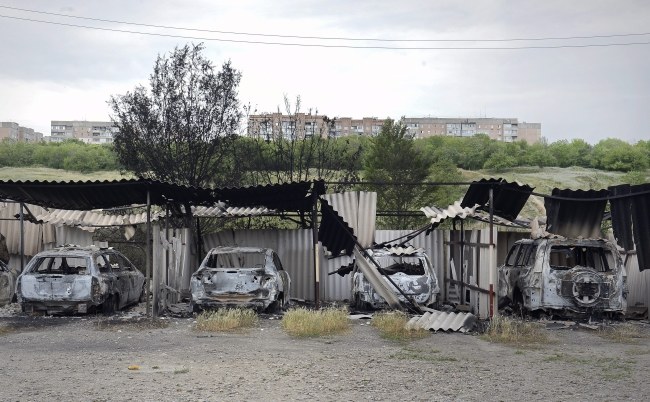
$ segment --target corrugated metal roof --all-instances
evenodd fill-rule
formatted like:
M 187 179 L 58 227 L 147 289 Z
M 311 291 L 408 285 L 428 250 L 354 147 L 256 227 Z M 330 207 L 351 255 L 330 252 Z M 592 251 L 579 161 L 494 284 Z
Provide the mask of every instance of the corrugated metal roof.
M 545 197 L 545 207 L 547 212 L 546 231 L 571 238 L 597 238 L 601 237 L 601 224 L 606 205 L 607 190 L 573 190 L 567 189 L 561 190 L 556 188 L 552 190 L 552 197 Z M 571 198 L 571 200 L 558 199 L 553 197 L 560 197 Z
M 149 191 L 151 203 L 155 205 L 163 205 L 170 200 L 177 202 L 198 205 L 213 204 L 218 201 L 215 197 L 213 190 L 171 184 L 158 181 L 141 179 L 123 179 L 114 181 L 76 181 L 62 182 L 40 181 L 0 181 L 0 197 L 36 205 L 71 210 L 89 210 L 103 208 L 110 208 L 147 203 L 147 191 Z
M 288 183 L 250 187 L 218 189 L 214 190 L 217 198 L 221 201 L 225 201 L 229 205 L 243 207 L 262 206 L 280 211 L 311 211 L 314 203 L 312 196 L 312 192 L 319 196 L 325 193 L 325 188 L 324 181 L 315 181 Z
M 510 183 L 500 178 L 498 179 L 482 179 L 471 184 L 464 197 L 461 203 L 461 207 L 473 207 L 478 204 L 482 209 L 487 209 L 489 202 L 489 189 L 493 187 L 493 211 L 494 215 L 503 217 L 511 221 L 515 220 L 527 201 L 534 188 L 527 185 L 520 185 L 516 183 Z
M 455 218 L 457 217 L 463 219 L 471 215 L 475 212 L 477 205 L 472 206 L 474 207 L 462 207 L 460 201 L 456 201 L 451 205 L 444 209 L 439 208 L 434 206 L 419 208 L 424 213 L 426 217 L 431 219 L 432 224 L 436 225 L 449 218 Z
M 358 241 L 364 248 L 370 247 L 374 241 L 376 218 L 377 192 L 354 191 L 354 192 L 333 193 L 325 194 L 322 198 L 326 200 L 332 207 L 354 231 Z
M 351 255 L 356 242 L 356 238 L 351 227 L 345 222 L 329 204 L 326 200 L 321 200 L 321 220 L 318 232 L 318 239 L 327 249 L 332 255 L 336 256 L 345 251 L 345 255 Z
M 466 333 L 472 330 L 477 320 L 477 317 L 470 313 L 449 313 L 435 310 L 432 312 L 426 312 L 420 316 L 415 316 L 410 319 L 406 325 L 406 329 L 424 329 L 432 331 L 449 331 Z

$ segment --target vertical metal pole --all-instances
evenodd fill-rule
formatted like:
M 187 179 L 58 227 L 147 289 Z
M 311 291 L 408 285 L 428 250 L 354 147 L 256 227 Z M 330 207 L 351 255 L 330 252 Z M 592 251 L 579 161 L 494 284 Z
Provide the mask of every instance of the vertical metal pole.
M 21 201 L 20 206 L 20 272 L 22 273 L 24 269 L 24 254 L 25 256 L 24 249 L 25 232 L 24 229 L 24 205 Z
M 314 274 L 315 278 L 314 285 L 314 289 L 315 305 L 316 309 L 320 309 L 320 267 L 318 235 L 317 210 L 317 204 L 318 198 L 315 189 L 314 187 L 312 190 L 312 198 L 313 202 L 312 207 L 312 226 L 313 244 L 314 266 Z M 315 188 L 315 182 L 314 185 Z
M 165 276 L 163 279 L 163 283 L 164 281 L 165 285 L 169 286 L 169 267 L 170 263 L 169 250 L 166 250 L 165 255 Z M 169 203 L 166 203 L 166 209 L 165 232 L 165 240 L 169 241 Z
M 493 221 L 494 210 L 493 206 L 494 196 L 493 188 L 490 186 L 489 195 L 489 214 L 490 218 L 489 227 L 489 261 L 490 283 L 490 300 L 489 304 L 490 308 L 490 318 L 498 315 L 498 302 L 496 294 L 497 290 L 497 277 L 494 252 L 494 238 L 493 234 L 494 230 Z
M 151 257 L 152 253 L 151 234 L 151 210 L 150 195 L 150 191 L 151 190 L 147 189 L 147 208 L 146 213 L 147 217 L 146 234 L 146 284 L 147 282 L 146 291 L 146 307 L 147 315 L 151 314 L 150 313 L 150 298 L 151 272 Z
M 461 219 L 460 224 L 460 257 L 460 304 L 464 305 L 466 301 L 465 294 L 465 262 L 464 249 L 465 245 L 464 226 L 464 221 L 465 220 Z

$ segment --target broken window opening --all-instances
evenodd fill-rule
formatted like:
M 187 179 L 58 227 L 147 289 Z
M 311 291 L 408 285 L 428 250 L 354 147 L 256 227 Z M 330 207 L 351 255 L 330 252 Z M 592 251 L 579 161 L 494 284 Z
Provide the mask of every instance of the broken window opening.
M 600 247 L 592 247 L 564 245 L 562 246 L 552 246 L 549 257 L 549 263 L 552 269 L 559 270 L 568 270 L 577 266 L 588 267 L 593 269 L 598 272 L 605 272 L 609 271 L 611 266 L 615 266 L 613 252 Z
M 400 272 L 412 276 L 420 276 L 425 275 L 424 260 L 418 257 L 402 256 L 383 256 L 375 258 L 381 267 L 380 272 L 385 275 L 392 275 Z

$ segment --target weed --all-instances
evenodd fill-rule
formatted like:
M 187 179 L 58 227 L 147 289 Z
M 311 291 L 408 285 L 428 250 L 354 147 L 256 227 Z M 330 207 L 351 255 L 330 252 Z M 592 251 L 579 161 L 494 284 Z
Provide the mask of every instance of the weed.
M 305 308 L 298 308 L 287 311 L 282 318 L 282 328 L 290 335 L 298 337 L 314 337 L 338 334 L 347 331 L 350 326 L 347 309 L 341 308 L 329 308 L 321 310 L 309 310 Z
M 539 323 L 526 322 L 508 317 L 497 316 L 492 319 L 489 325 L 487 332 L 481 337 L 487 341 L 515 345 L 526 345 L 548 343 L 548 337 Z
M 189 368 L 182 368 L 178 369 L 175 369 L 173 373 L 174 374 L 181 374 L 188 373 L 190 371 Z
M 623 324 L 599 329 L 596 333 L 601 337 L 617 343 L 626 343 L 633 344 L 646 337 L 644 334 L 642 334 L 638 327 L 632 324 L 628 323 Z
M 406 326 L 409 318 L 404 312 L 387 312 L 375 314 L 370 325 L 378 329 L 382 338 L 403 342 L 415 339 L 420 339 L 429 335 L 429 331 L 420 328 L 416 329 L 407 329 Z
M 156 370 L 160 368 L 159 366 L 155 365 L 156 366 L 152 366 L 152 369 Z
M 227 308 L 210 311 L 205 311 L 198 315 L 196 322 L 195 329 L 201 331 L 217 332 L 224 331 L 235 331 L 250 328 L 256 325 L 258 321 L 258 316 L 252 309 L 235 309 Z
M 0 336 L 9 334 L 10 333 L 14 331 L 14 329 L 10 327 L 4 326 L 0 326 Z

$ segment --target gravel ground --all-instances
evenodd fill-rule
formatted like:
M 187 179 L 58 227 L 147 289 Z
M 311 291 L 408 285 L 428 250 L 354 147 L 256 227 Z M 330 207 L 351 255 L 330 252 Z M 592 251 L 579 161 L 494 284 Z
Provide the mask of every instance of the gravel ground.
M 537 348 L 519 348 L 487 342 L 479 336 L 453 333 L 437 333 L 420 340 L 402 343 L 382 339 L 368 321 L 355 320 L 348 334 L 326 338 L 295 339 L 285 334 L 277 317 L 263 317 L 257 327 L 242 333 L 205 333 L 193 331 L 193 318 L 169 318 L 153 322 L 143 319 L 138 307 L 110 318 L 99 316 L 58 317 L 26 316 L 18 312 L 15 304 L 0 309 L 0 401 L 70 401 L 287 400 L 461 400 L 465 401 L 520 400 L 647 400 L 650 390 L 647 377 L 650 366 L 650 324 L 635 322 L 644 337 L 632 343 L 616 343 L 601 337 L 593 330 L 548 330 L 551 341 Z

